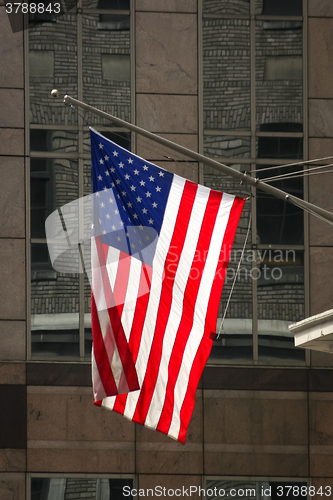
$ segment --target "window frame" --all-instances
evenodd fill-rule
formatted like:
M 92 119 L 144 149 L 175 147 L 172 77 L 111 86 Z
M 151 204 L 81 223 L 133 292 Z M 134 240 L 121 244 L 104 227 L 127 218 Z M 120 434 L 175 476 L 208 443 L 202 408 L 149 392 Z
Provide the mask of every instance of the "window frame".
M 198 0 L 198 31 L 199 35 L 198 58 L 199 91 L 198 96 L 199 124 L 199 152 L 204 155 L 204 135 L 218 135 L 228 137 L 246 137 L 251 141 L 250 158 L 237 158 L 219 157 L 213 158 L 229 166 L 236 163 L 241 166 L 250 165 L 251 171 L 256 169 L 258 165 L 272 166 L 290 163 L 288 159 L 283 160 L 258 158 L 256 154 L 257 141 L 259 137 L 274 137 L 303 138 L 303 160 L 308 160 L 308 99 L 307 66 L 307 0 L 302 0 L 303 10 L 303 16 L 269 16 L 256 13 L 256 0 L 250 0 L 250 10 L 248 15 L 224 14 L 203 14 L 203 0 Z M 256 21 L 272 21 L 280 20 L 285 21 L 302 21 L 303 35 L 302 53 L 303 63 L 303 132 L 261 132 L 256 121 L 256 64 L 255 60 L 256 42 Z M 204 130 L 204 99 L 203 42 L 203 19 L 232 19 L 249 20 L 250 26 L 250 99 L 251 123 L 250 130 Z M 309 214 L 305 212 L 303 220 L 304 228 L 304 240 L 303 245 L 293 245 L 257 244 L 256 188 L 251 187 L 251 202 L 252 225 L 249 248 L 257 250 L 264 250 L 270 248 L 274 250 L 284 250 L 293 249 L 297 251 L 302 250 L 304 254 L 304 298 L 305 318 L 309 315 L 310 306 L 309 293 Z M 283 367 L 292 366 L 303 368 L 310 365 L 310 351 L 305 349 L 305 362 L 303 366 L 290 364 L 286 365 L 273 362 L 260 362 L 258 351 L 259 347 L 258 342 L 259 333 L 258 324 L 259 318 L 258 285 L 256 280 L 252 280 L 252 319 L 248 319 L 252 322 L 252 362 L 238 362 L 230 361 L 219 363 L 219 365 L 233 366 L 272 366 Z M 308 190 L 309 180 L 305 175 L 303 186 L 303 198 L 308 201 Z M 199 182 L 204 184 L 204 164 L 199 165 Z M 207 364 L 211 366 L 215 364 L 208 359 Z M 234 244 L 233 248 L 239 249 L 243 247 Z

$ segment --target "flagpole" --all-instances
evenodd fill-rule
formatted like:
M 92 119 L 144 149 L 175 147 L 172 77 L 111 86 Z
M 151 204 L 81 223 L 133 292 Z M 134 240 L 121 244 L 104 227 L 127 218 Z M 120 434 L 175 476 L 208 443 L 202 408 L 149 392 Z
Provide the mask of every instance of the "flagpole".
M 242 183 L 247 184 L 263 191 L 278 198 L 282 199 L 305 210 L 318 216 L 328 222 L 333 223 L 333 214 L 330 212 L 306 201 L 287 193 L 256 178 L 252 177 L 247 173 L 240 172 L 217 161 L 188 149 L 171 141 L 123 120 L 93 107 L 85 103 L 75 99 L 68 95 L 65 95 L 63 100 L 64 104 L 76 106 L 84 109 L 103 118 L 111 121 L 119 125 L 148 138 L 179 153 L 186 155 L 194 160 L 205 164 L 217 170 L 238 180 Z M 55 97 L 59 97 L 60 93 L 56 90 L 52 90 L 51 95 Z

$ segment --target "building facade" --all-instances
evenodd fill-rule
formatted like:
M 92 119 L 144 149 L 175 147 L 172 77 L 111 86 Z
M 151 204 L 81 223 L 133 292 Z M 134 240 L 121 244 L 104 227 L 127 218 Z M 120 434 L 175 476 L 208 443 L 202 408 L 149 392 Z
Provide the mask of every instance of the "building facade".
M 333 355 L 296 349 L 287 325 L 331 308 L 332 290 L 333 238 L 330 225 L 285 203 L 256 191 L 212 169 L 88 113 L 66 106 L 49 95 L 53 88 L 217 160 L 239 171 L 271 182 L 271 177 L 280 176 L 273 185 L 329 210 L 333 209 L 330 193 L 331 172 L 307 176 L 310 165 L 299 162 L 321 158 L 315 165 L 331 164 L 333 145 L 333 100 L 331 59 L 333 54 L 333 7 L 330 0 L 165 0 L 80 0 L 76 5 L 62 4 L 60 16 L 55 3 L 29 4 L 30 14 L 22 15 L 23 4 L 14 14 L 6 0 L 0 0 L 0 277 L 0 498 L 6 500 L 66 500 L 84 498 L 121 500 L 141 489 L 141 496 L 250 497 L 330 496 L 333 488 Z M 90 193 L 90 145 L 88 125 L 142 157 L 195 182 L 247 198 L 232 251 L 223 293 L 213 349 L 197 390 L 196 404 L 185 445 L 128 421 L 121 416 L 93 405 L 89 356 L 91 352 L 90 287 L 87 277 L 68 265 L 68 273 L 53 270 L 47 251 L 44 221 L 55 209 Z M 292 176 L 304 168 L 305 176 Z

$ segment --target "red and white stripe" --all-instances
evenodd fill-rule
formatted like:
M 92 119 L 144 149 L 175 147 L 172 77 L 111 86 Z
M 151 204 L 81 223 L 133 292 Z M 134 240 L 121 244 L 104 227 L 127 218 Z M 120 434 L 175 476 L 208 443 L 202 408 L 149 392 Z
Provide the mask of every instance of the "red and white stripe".
M 128 418 L 184 442 L 188 425 L 194 408 L 195 393 L 201 374 L 210 352 L 212 344 L 211 332 L 215 332 L 218 308 L 226 267 L 244 200 L 230 195 L 217 192 L 185 180 L 175 175 L 173 179 L 151 270 L 134 258 L 121 258 L 121 252 L 110 248 L 105 257 L 105 264 L 114 301 L 112 305 L 118 312 L 124 335 L 116 339 L 110 335 L 112 316 L 103 312 L 97 316 L 104 322 L 103 343 L 126 339 L 132 356 L 140 389 L 126 394 L 124 388 L 136 383 L 132 368 L 126 357 L 126 352 L 119 355 L 119 345 L 113 346 L 108 357 L 117 392 L 109 393 L 96 361 L 93 356 L 93 378 L 96 403 L 119 412 Z M 104 277 L 99 276 L 93 284 L 93 294 L 99 311 L 110 298 L 110 290 L 105 282 L 101 292 L 96 289 L 101 286 Z M 97 266 L 100 262 L 101 251 L 94 242 L 93 257 Z M 99 357 L 94 341 L 94 357 Z M 121 394 L 113 397 L 105 397 L 109 394 Z M 142 293 L 150 287 L 150 293 Z

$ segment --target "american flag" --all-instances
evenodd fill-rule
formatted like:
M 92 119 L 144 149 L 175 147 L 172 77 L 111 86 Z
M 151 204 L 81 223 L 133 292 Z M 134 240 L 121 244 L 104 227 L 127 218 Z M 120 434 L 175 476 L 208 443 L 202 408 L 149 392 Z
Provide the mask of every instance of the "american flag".
M 245 200 L 195 184 L 142 159 L 117 145 L 91 129 L 93 213 L 92 262 L 92 326 L 93 338 L 92 371 L 95 404 L 117 411 L 132 420 L 162 432 L 184 443 L 189 422 L 194 408 L 196 388 L 212 347 L 220 298 L 230 252 L 239 219 Z

